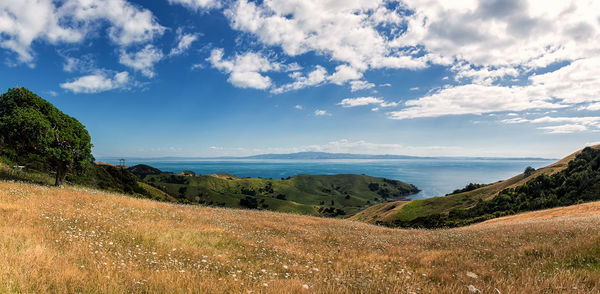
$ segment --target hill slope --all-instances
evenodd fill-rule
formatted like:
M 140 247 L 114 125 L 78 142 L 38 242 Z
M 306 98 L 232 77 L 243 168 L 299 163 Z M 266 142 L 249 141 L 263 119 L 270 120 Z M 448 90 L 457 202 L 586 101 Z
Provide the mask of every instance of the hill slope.
M 175 175 L 170 173 L 154 172 L 144 166 L 135 166 L 128 169 L 133 173 L 138 175 L 140 179 L 167 192 L 171 195 L 187 199 L 191 202 L 216 206 L 235 208 L 251 208 L 312 215 L 328 216 L 349 215 L 355 213 L 361 209 L 389 198 L 401 199 L 419 191 L 415 186 L 394 180 L 363 175 L 344 174 L 336 175 L 300 175 L 285 179 L 277 180 L 258 178 L 241 178 L 231 175 Z
M 351 217 L 351 219 L 376 223 L 392 225 L 399 225 L 406 224 L 410 226 L 415 225 L 421 225 L 419 219 L 432 218 L 438 218 L 454 210 L 467 209 L 475 206 L 481 201 L 489 201 L 496 197 L 499 193 L 508 189 L 512 189 L 523 186 L 532 180 L 542 176 L 552 176 L 568 168 L 568 164 L 580 154 L 583 150 L 580 150 L 551 165 L 537 170 L 528 176 L 520 174 L 504 181 L 497 182 L 471 191 L 445 196 L 407 202 L 396 202 L 379 204 L 368 208 Z M 595 150 L 600 149 L 600 145 L 590 147 Z
M 600 203 L 592 203 L 500 219 L 468 227 L 444 230 L 403 230 L 378 227 L 358 222 L 249 210 L 239 210 L 176 205 L 139 199 L 79 188 L 56 188 L 19 183 L 0 181 L 0 293 L 93 292 L 244 293 L 251 291 L 269 293 L 343 293 L 347 292 L 380 293 L 467 293 L 475 288 L 484 293 L 561 293 L 568 291 L 587 293 L 600 291 Z

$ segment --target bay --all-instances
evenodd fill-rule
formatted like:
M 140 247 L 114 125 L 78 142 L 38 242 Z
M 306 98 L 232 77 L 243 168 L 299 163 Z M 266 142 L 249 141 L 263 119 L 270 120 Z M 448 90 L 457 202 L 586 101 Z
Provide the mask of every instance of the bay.
M 349 159 L 305 160 L 241 159 L 196 159 L 192 160 L 160 159 L 127 159 L 127 165 L 146 164 L 162 170 L 177 173 L 187 170 L 193 171 L 197 174 L 214 174 L 223 173 L 232 174 L 239 177 L 257 177 L 277 179 L 291 177 L 300 174 L 328 175 L 339 174 L 361 174 L 398 180 L 415 185 L 422 190 L 411 199 L 422 199 L 447 194 L 470 183 L 491 183 L 507 179 L 522 172 L 528 165 L 538 169 L 556 161 L 552 159 L 525 159 L 475 158 L 411 158 L 409 159 Z M 114 159 L 107 162 L 115 163 Z

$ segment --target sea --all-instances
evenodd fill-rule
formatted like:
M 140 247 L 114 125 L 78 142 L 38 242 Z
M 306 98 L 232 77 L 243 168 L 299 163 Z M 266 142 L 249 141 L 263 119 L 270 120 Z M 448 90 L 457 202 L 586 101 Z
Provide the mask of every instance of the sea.
M 187 170 L 200 174 L 216 174 L 223 173 L 230 174 L 240 177 L 258 177 L 276 179 L 290 177 L 300 174 L 324 175 L 343 174 L 360 174 L 397 180 L 416 185 L 422 192 L 411 196 L 413 200 L 445 195 L 470 183 L 491 183 L 506 179 L 523 172 L 526 167 L 530 166 L 536 168 L 544 167 L 556 161 L 555 159 L 515 159 L 493 158 L 410 158 L 408 159 L 325 159 L 313 160 L 291 159 L 191 159 L 126 159 L 126 165 L 146 164 L 164 171 L 177 173 Z M 109 163 L 119 163 L 114 160 L 106 159 Z

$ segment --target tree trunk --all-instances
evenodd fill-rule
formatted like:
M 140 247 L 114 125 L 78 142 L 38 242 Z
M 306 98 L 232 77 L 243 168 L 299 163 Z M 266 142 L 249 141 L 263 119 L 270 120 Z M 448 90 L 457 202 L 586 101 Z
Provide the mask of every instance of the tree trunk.
M 57 167 L 56 174 L 55 186 L 62 186 L 65 178 L 66 176 L 67 171 L 66 167 L 62 165 L 58 165 Z

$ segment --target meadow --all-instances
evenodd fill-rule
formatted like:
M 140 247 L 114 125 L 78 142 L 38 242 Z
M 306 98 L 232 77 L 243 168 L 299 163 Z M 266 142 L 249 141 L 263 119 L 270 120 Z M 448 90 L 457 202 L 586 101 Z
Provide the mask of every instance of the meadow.
M 353 221 L 260 211 L 180 205 L 135 198 L 91 189 L 72 187 L 58 188 L 11 181 L 0 181 L 0 293 L 84 292 L 89 293 L 253 293 L 596 293 L 600 291 L 600 202 L 595 202 L 505 217 L 462 228 L 434 230 L 407 230 L 386 228 Z

